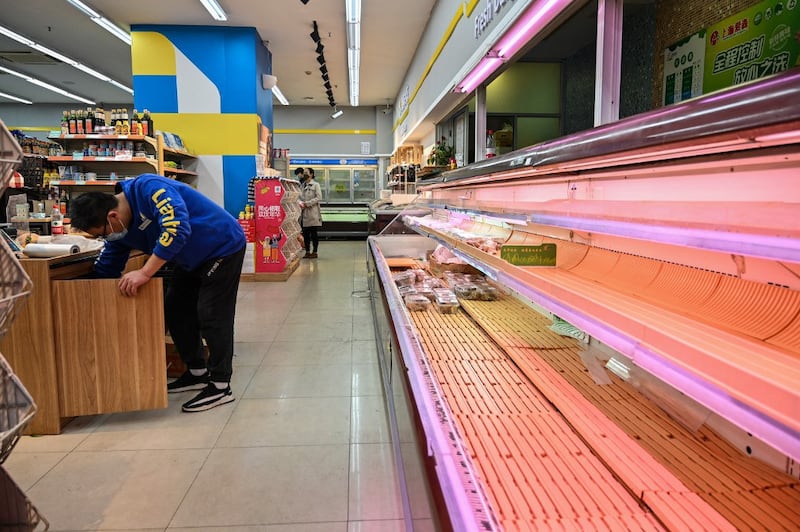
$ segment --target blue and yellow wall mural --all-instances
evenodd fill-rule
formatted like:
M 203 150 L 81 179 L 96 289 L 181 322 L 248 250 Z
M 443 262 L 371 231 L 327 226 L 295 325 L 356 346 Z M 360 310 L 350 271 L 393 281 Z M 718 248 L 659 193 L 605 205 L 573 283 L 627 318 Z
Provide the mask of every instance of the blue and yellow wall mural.
M 261 86 L 262 75 L 271 73 L 271 55 L 254 28 L 198 26 L 133 25 L 132 30 L 132 66 L 135 109 L 150 111 L 156 129 L 178 134 L 188 149 L 198 156 L 198 189 L 234 214 L 238 214 L 246 203 L 248 182 L 256 173 L 256 156 L 259 152 L 259 136 L 262 124 L 273 131 L 272 94 Z

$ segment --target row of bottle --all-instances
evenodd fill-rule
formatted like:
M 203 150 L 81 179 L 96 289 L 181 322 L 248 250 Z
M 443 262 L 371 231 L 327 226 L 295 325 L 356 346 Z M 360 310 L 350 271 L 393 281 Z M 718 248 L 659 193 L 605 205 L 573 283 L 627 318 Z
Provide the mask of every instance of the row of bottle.
M 112 109 L 110 115 L 110 122 L 106 116 L 106 111 L 99 107 L 95 109 L 88 107 L 85 111 L 81 109 L 77 110 L 66 110 L 62 111 L 61 130 L 62 135 L 104 134 L 115 135 L 137 135 L 154 136 L 153 122 L 148 109 L 144 110 L 141 117 L 135 108 L 130 118 L 127 108 Z

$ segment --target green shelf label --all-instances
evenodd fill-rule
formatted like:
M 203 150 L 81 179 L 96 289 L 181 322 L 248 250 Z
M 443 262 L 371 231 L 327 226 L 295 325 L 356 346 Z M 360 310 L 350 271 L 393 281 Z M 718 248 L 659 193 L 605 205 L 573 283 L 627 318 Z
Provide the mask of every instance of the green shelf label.
M 501 258 L 514 265 L 521 266 L 537 266 L 556 267 L 556 252 L 557 248 L 556 244 L 550 243 L 546 243 L 538 246 L 530 245 L 517 246 L 511 245 L 506 245 L 501 247 Z

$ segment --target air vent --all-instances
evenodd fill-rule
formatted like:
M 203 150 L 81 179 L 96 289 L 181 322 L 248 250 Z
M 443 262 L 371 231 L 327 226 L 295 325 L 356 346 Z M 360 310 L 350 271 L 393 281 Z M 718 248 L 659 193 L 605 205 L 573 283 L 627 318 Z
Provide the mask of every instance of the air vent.
M 41 65 L 44 64 L 59 64 L 62 62 L 49 56 L 36 51 L 0 51 L 0 59 L 17 64 Z

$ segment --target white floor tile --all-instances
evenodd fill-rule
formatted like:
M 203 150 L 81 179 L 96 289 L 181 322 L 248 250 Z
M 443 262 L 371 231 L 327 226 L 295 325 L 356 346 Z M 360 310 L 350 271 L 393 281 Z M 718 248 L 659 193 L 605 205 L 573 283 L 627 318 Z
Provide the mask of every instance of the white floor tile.
M 50 523 L 53 530 L 77 530 L 166 528 L 207 456 L 209 450 L 171 450 L 167 451 L 138 451 L 74 452 L 69 454 L 28 492 L 28 496 L 41 513 Z
M 333 446 L 271 447 L 216 449 L 212 452 L 180 506 L 171 523 L 174 527 L 340 522 L 347 521 L 348 445 Z
M 233 389 L 236 401 L 203 413 L 180 413 L 180 405 L 197 392 L 170 394 L 167 409 L 75 418 L 59 436 L 23 437 L 4 466 L 55 530 L 131 530 L 213 532 L 405 532 L 382 392 L 365 267 L 365 242 L 322 242 L 317 261 L 304 261 L 286 282 L 241 282 L 237 300 Z M 424 510 L 414 523 L 414 530 L 436 530 Z M 428 495 L 422 488 L 411 506 L 422 506 Z
M 223 431 L 216 447 L 278 446 L 327 444 L 347 444 L 350 436 L 350 397 L 327 397 L 318 398 L 242 399 Z

